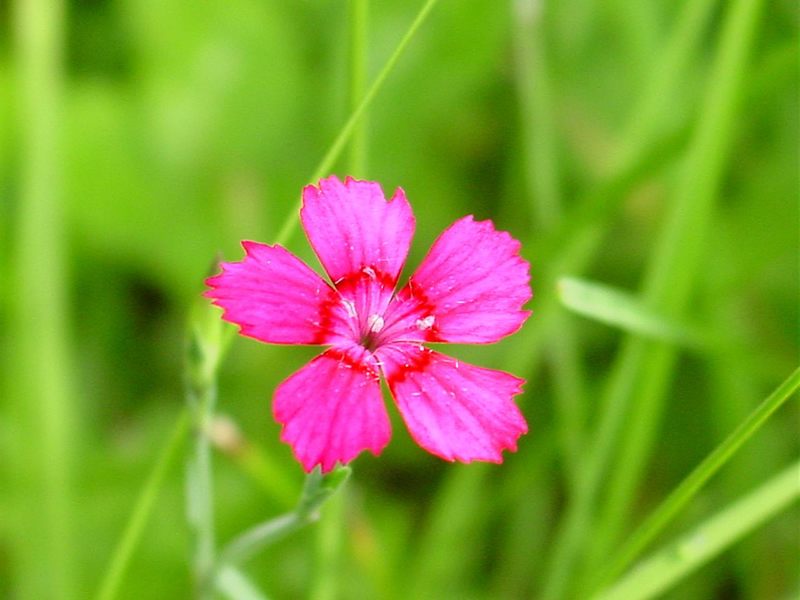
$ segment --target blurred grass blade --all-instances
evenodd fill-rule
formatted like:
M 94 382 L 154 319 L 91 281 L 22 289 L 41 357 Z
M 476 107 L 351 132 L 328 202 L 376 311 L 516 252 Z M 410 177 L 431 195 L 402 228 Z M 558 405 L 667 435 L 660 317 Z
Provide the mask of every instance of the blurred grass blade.
M 578 314 L 606 324 L 617 327 L 632 333 L 683 345 L 694 346 L 700 344 L 700 337 L 689 329 L 649 308 L 635 296 L 613 287 L 574 277 L 563 277 L 557 282 L 558 295 L 563 305 Z
M 644 297 L 648 305 L 672 318 L 681 319 L 686 309 L 703 260 L 703 251 L 732 142 L 748 60 L 763 7 L 763 0 L 738 0 L 728 5 L 706 91 L 687 159 L 680 176 L 665 224 L 647 271 L 644 286 Z M 630 339 L 614 368 L 620 385 L 612 391 L 611 403 L 624 405 L 636 398 L 627 417 L 630 425 L 624 429 L 616 463 L 610 472 L 593 542 L 592 559 L 598 566 L 605 562 L 604 556 L 615 542 L 628 519 L 628 513 L 648 459 L 677 356 L 675 348 L 658 343 L 650 345 Z
M 626 545 L 604 566 L 602 583 L 606 583 L 621 573 L 660 532 L 676 517 L 680 510 L 689 503 L 710 478 L 722 468 L 733 456 L 800 387 L 800 366 L 747 417 L 731 435 L 727 438 L 690 473 L 630 538 Z
M 11 4 L 13 21 L 3 29 L 4 37 L 13 30 L 18 113 L 16 125 L 19 144 L 10 163 L 20 170 L 12 186 L 18 187 L 18 203 L 12 211 L 16 232 L 0 226 L 0 238 L 8 231 L 13 239 L 10 281 L 4 285 L 10 314 L 0 319 L 8 328 L 7 335 L 2 335 L 2 355 L 8 358 L 8 392 L 10 453 L 9 457 L 15 513 L 12 526 L 13 536 L 7 548 L 15 571 L 10 588 L 11 595 L 18 599 L 75 598 L 77 583 L 76 529 L 73 484 L 77 450 L 81 437 L 76 430 L 81 425 L 72 388 L 76 350 L 70 347 L 67 259 L 70 255 L 65 236 L 62 138 L 64 118 L 62 104 L 65 6 L 61 0 L 18 0 Z M 0 203 L 5 203 L 5 188 L 11 180 L 0 182 Z
M 159 491 L 170 468 L 177 460 L 189 430 L 189 412 L 185 408 L 180 414 L 167 443 L 159 455 L 155 466 L 142 490 L 123 534 L 112 554 L 107 571 L 96 596 L 97 600 L 112 600 L 117 597 L 118 593 L 134 551 L 140 540 L 149 515 L 153 508 Z
M 348 119 L 310 178 L 311 182 L 315 183 L 329 173 L 353 132 L 390 73 L 424 21 L 438 0 L 426 0 L 415 18 L 357 107 Z M 289 241 L 297 226 L 300 203 L 296 209 L 289 212 L 275 239 L 276 244 L 284 245 Z
M 749 494 L 707 520 L 690 532 L 635 566 L 631 573 L 607 591 L 595 597 L 599 600 L 642 600 L 654 597 L 670 589 L 675 584 L 766 521 L 779 513 L 800 497 L 800 461 L 793 464 Z
M 216 584 L 216 590 L 230 600 L 268 600 L 268 597 L 261 592 L 241 571 L 229 566 L 222 569 L 217 577 Z
M 671 347 L 629 337 L 625 342 L 609 378 L 594 439 L 587 450 L 587 464 L 581 474 L 578 491 L 558 531 L 543 595 L 546 600 L 564 598 L 570 585 L 575 585 L 576 564 L 582 551 L 590 557 L 590 569 L 599 564 L 618 533 L 647 457 L 664 395 L 675 360 L 675 352 Z M 732 136 L 733 121 L 746 61 L 763 0 L 737 0 L 729 4 L 690 149 L 659 243 L 648 265 L 645 288 L 648 305 L 670 316 L 680 317 L 686 305 L 699 265 L 702 248 Z M 615 468 L 610 472 L 610 490 L 598 532 L 590 527 L 598 496 L 624 422 L 629 423 Z M 633 415 L 629 409 L 633 397 L 637 398 Z

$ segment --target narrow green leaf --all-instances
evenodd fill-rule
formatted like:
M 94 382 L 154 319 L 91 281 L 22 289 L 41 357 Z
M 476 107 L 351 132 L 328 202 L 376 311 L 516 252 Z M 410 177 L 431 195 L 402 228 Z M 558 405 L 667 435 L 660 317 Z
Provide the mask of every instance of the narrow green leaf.
M 310 181 L 315 182 L 329 172 L 359 123 L 363 116 L 406 48 L 417 32 L 438 0 L 427 0 L 420 10 L 415 18 L 357 107 L 344 125 L 312 175 Z M 299 208 L 299 204 L 297 209 L 289 212 L 276 237 L 275 243 L 285 245 L 289 240 L 297 227 Z
M 763 523 L 783 510 L 800 497 L 800 461 L 798 461 L 747 495 L 707 520 L 690 532 L 669 544 L 634 568 L 629 575 L 605 592 L 595 597 L 599 600 L 642 600 L 653 597 L 668 590 L 675 584 Z
M 216 589 L 223 595 L 231 600 L 268 600 L 268 597 L 261 592 L 249 578 L 240 571 L 233 567 L 228 566 L 222 569 L 217 577 L 216 584 Z
M 607 582 L 624 570 L 655 537 L 697 493 L 702 487 L 723 465 L 729 461 L 739 448 L 759 430 L 772 414 L 782 406 L 800 386 L 800 368 L 798 368 L 744 420 L 734 432 L 727 438 L 692 471 L 635 533 L 626 545 L 603 570 L 603 581 Z
M 157 461 L 142 490 L 122 536 L 112 554 L 108 568 L 97 595 L 97 600 L 111 600 L 116 597 L 135 548 L 141 538 L 148 517 L 154 505 L 159 491 L 170 468 L 177 458 L 189 431 L 189 411 L 184 409 L 180 414 L 167 443 L 159 454 Z
M 571 277 L 562 277 L 557 284 L 558 295 L 563 305 L 578 314 L 603 323 L 623 329 L 631 333 L 684 345 L 695 346 L 701 343 L 700 335 L 672 319 L 659 314 L 633 295 L 618 289 L 588 280 Z

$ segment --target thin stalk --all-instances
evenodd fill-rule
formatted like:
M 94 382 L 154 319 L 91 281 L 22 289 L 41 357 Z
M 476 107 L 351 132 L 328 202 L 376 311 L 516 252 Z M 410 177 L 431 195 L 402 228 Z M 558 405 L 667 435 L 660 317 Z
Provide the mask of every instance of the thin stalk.
M 598 582 L 598 587 L 611 581 L 626 569 L 638 556 L 696 495 L 699 491 L 764 424 L 800 387 L 800 366 L 768 397 L 710 454 L 685 478 L 635 532 L 624 546 L 604 568 L 602 580 Z
M 350 467 L 340 466 L 327 475 L 322 475 L 318 468 L 307 475 L 301 496 L 294 510 L 283 515 L 258 524 L 242 533 L 222 548 L 204 583 L 204 587 L 213 587 L 216 577 L 228 567 L 242 563 L 267 547 L 300 528 L 319 519 L 319 510 L 344 484 L 351 474 Z
M 189 429 L 189 412 L 185 408 L 180 414 L 167 443 L 159 454 L 155 467 L 148 477 L 135 505 L 132 515 L 125 528 L 124 532 L 112 554 L 107 571 L 96 596 L 97 600 L 112 600 L 117 597 L 120 587 L 134 550 L 138 544 L 165 478 L 179 455 Z
M 76 554 L 73 544 L 74 515 L 72 492 L 77 422 L 70 378 L 73 351 L 69 348 L 66 260 L 68 253 L 64 236 L 62 169 L 62 122 L 63 52 L 65 9 L 62 0 L 19 0 L 13 4 L 16 64 L 19 84 L 20 190 L 13 255 L 9 326 L 9 406 L 14 413 L 11 460 L 17 513 L 15 520 L 14 562 L 19 569 L 13 595 L 18 598 L 74 598 L 76 583 Z
M 514 43 L 517 85 L 522 137 L 522 158 L 525 168 L 527 194 L 535 229 L 550 231 L 561 221 L 563 204 L 555 130 L 555 120 L 547 51 L 545 19 L 548 5 L 537 0 L 513 0 Z M 582 418 L 583 378 L 580 366 L 580 356 L 571 322 L 560 314 L 548 333 L 548 343 L 553 349 L 553 360 L 549 363 L 554 377 L 558 424 L 561 435 L 562 457 L 568 474 L 573 480 L 577 469 L 582 433 Z
M 670 589 L 673 585 L 756 528 L 785 509 L 800 498 L 800 461 L 797 461 L 753 491 L 707 520 L 691 531 L 663 548 L 636 566 L 630 573 L 611 588 L 595 597 L 598 600 L 642 600 L 654 597 Z
M 704 232 L 709 221 L 730 139 L 737 94 L 760 6 L 760 0 L 737 0 L 729 9 L 706 96 L 681 182 L 677 190 L 661 241 L 649 265 L 644 294 L 654 307 L 670 315 L 679 316 L 685 306 L 698 265 Z M 660 403 L 674 360 L 674 352 L 668 347 L 628 337 L 614 368 L 603 404 L 601 420 L 587 456 L 587 464 L 580 477 L 579 493 L 570 506 L 557 538 L 550 569 L 543 595 L 545 599 L 562 598 L 568 589 L 581 548 L 587 547 L 583 540 L 590 529 L 592 513 L 620 430 L 637 385 L 642 393 L 637 395 L 637 415 L 630 419 L 619 465 L 611 472 L 612 482 L 625 487 L 620 507 L 606 505 L 621 516 L 629 505 L 629 484 L 638 478 Z M 605 539 L 613 539 L 620 520 L 614 515 L 603 519 L 605 523 L 612 522 Z
M 438 0 L 426 0 L 408 29 L 355 110 L 344 125 L 309 180 L 315 182 L 327 174 L 331 169 L 356 127 L 394 67 Z M 300 207 L 300 200 L 297 207 L 289 212 L 276 237 L 275 243 L 285 245 L 291 238 L 298 224 L 297 217 Z
M 527 193 L 536 226 L 543 229 L 551 228 L 562 215 L 561 186 L 558 173 L 551 86 L 548 68 L 543 14 L 546 8 L 540 0 L 512 0 L 513 8 L 515 63 L 515 73 L 520 114 L 523 157 Z
M 186 396 L 192 417 L 194 436 L 193 444 L 194 448 L 189 461 L 187 478 L 188 512 L 190 524 L 195 533 L 194 570 L 196 581 L 201 582 L 205 580 L 215 561 L 215 538 L 211 444 L 205 432 L 210 425 L 216 401 L 216 381 L 210 381 L 199 387 L 190 386 Z M 198 586 L 198 596 L 202 598 L 209 597 L 210 590 L 202 586 Z
M 345 524 L 346 490 L 342 490 L 328 501 L 321 511 L 321 518 L 316 530 L 316 562 L 314 578 L 309 595 L 310 600 L 333 600 L 341 595 L 340 575 L 342 568 L 343 533 Z
M 369 5 L 369 0 L 348 0 L 350 55 L 350 65 L 349 74 L 350 78 L 349 97 L 350 110 L 354 115 L 365 93 L 367 77 L 367 49 Z M 349 168 L 349 174 L 355 177 L 365 177 L 367 168 L 367 117 L 365 113 L 354 127 L 350 143 L 348 160 Z

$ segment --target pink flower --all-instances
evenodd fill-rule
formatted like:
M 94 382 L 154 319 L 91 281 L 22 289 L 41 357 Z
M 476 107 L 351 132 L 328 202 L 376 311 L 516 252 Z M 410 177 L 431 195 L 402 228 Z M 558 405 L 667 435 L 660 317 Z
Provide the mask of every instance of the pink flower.
M 527 424 L 513 400 L 525 381 L 506 373 L 470 365 L 425 347 L 423 342 L 492 343 L 518 330 L 530 313 L 520 308 L 531 298 L 528 263 L 519 256 L 520 244 L 507 233 L 496 231 L 491 221 L 475 222 L 470 215 L 455 222 L 442 233 L 405 287 L 394 293 L 409 248 L 416 222 L 402 188 L 387 202 L 378 183 L 331 177 L 303 190 L 302 225 L 333 286 L 285 248 L 248 241 L 242 242 L 246 255 L 241 262 L 223 263 L 221 273 L 207 280 L 207 296 L 224 309 L 224 319 L 238 325 L 242 334 L 267 343 L 325 345 L 330 347 L 279 385 L 274 396 L 274 418 L 283 426 L 281 435 L 307 472 L 319 465 L 327 473 L 337 462 L 348 463 L 364 449 L 378 455 L 390 439 L 390 426 L 380 387 L 380 373 L 384 376 L 412 437 L 421 447 L 446 460 L 502 462 L 502 450 L 515 451 L 518 437 L 527 432 Z

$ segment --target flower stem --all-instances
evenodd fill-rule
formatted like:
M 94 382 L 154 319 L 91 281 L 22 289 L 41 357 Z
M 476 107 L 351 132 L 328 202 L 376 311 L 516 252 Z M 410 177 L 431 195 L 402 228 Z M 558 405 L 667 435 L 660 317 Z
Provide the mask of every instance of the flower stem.
M 209 589 L 213 580 L 224 568 L 241 563 L 265 548 L 305 525 L 315 521 L 319 518 L 319 509 L 347 480 L 351 472 L 349 467 L 341 466 L 325 476 L 318 469 L 307 475 L 300 500 L 293 511 L 254 526 L 235 538 L 221 550 L 215 563 L 208 572 L 203 588 Z

